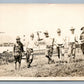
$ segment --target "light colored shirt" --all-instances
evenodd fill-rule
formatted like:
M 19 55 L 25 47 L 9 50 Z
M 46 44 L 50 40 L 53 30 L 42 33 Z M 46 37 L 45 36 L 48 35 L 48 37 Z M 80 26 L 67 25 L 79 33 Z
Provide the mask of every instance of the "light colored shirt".
M 45 45 L 52 45 L 52 43 L 53 39 L 49 37 L 48 38 L 44 38 L 44 41 Z
M 70 34 L 69 37 L 69 42 L 75 42 L 76 38 L 75 34 Z
M 61 34 L 60 36 L 57 35 L 55 39 L 55 44 L 64 44 L 64 38 Z
M 27 42 L 26 47 L 27 48 L 35 48 L 36 47 L 37 41 L 33 39 L 32 41 L 31 39 Z

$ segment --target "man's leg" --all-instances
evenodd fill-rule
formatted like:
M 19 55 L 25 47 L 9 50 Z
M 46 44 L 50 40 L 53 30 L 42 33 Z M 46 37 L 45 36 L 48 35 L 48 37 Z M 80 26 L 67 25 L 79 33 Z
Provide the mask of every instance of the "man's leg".
M 55 63 L 56 62 L 52 59 L 51 58 L 51 63 Z
M 76 49 L 75 47 L 73 50 L 73 59 L 75 59 Z
M 19 71 L 21 68 L 21 62 L 22 56 L 20 56 L 18 57 L 19 67 Z
M 82 53 L 81 57 L 84 61 L 84 43 L 82 44 L 81 45 L 81 49 Z
M 49 64 L 51 59 L 47 54 L 46 56 L 48 59 L 48 64 Z
M 30 68 L 30 65 L 33 61 L 33 49 L 29 49 L 29 51 L 27 53 L 27 58 L 26 56 L 27 62 L 27 68 Z
M 71 51 L 72 53 L 71 49 L 72 51 L 71 44 L 72 43 L 69 43 L 68 55 L 68 57 L 71 57 Z
M 30 57 L 28 65 L 28 68 L 30 68 L 31 64 L 33 61 L 33 54 L 31 54 Z
M 74 60 L 75 58 L 76 48 L 74 42 L 72 45 L 72 54 Z
M 52 53 L 49 49 L 48 51 L 48 54 L 46 56 L 48 59 L 48 64 L 53 63 L 54 63 L 54 59 L 53 61 L 51 57 L 52 57 Z
M 17 59 L 18 58 L 14 57 L 15 61 L 15 70 L 17 70 Z
M 6 63 L 8 66 L 8 57 L 6 55 Z
M 73 44 L 71 44 L 71 57 L 73 54 Z
M 30 54 L 28 52 L 27 56 L 26 61 L 27 59 L 27 68 L 31 67 L 30 66 L 29 63 L 30 65 L 29 61 L 30 63 Z
M 19 71 L 21 68 L 21 60 L 19 63 Z
M 29 61 L 29 56 L 30 58 L 28 51 L 26 56 L 26 60 L 27 64 Z
M 31 54 L 30 65 L 33 61 L 33 54 Z
M 61 48 L 57 47 L 58 55 L 59 60 L 60 58 L 60 49 Z
M 17 62 L 15 62 L 15 70 L 17 70 Z
M 63 64 L 64 62 L 64 48 L 62 46 L 60 49 L 61 56 L 61 60 Z
M 81 49 L 84 56 L 84 42 L 82 45 L 81 43 Z
M 62 56 L 64 56 L 65 52 L 64 47 L 61 48 Z
M 45 57 L 48 58 L 48 65 L 50 62 L 49 53 L 49 49 L 47 48 L 46 47 L 45 53 Z
M 73 51 L 72 47 L 72 43 L 69 43 L 69 46 L 68 57 L 70 57 L 68 60 L 68 62 L 71 62 L 72 56 L 72 51 Z
M 50 51 L 50 53 L 49 54 L 51 63 L 55 63 L 53 59 L 52 58 L 53 52 L 53 48 L 51 46 Z

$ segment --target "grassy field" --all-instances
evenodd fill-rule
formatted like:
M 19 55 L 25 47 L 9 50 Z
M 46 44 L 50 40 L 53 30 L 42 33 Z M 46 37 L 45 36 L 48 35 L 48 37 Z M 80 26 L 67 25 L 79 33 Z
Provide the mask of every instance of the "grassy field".
M 66 52 L 65 55 L 65 56 L 60 59 L 58 59 L 57 54 L 55 54 L 51 57 L 55 60 L 55 64 L 50 64 L 46 63 L 48 62 L 47 58 L 43 55 L 36 55 L 35 54 L 34 59 L 33 63 L 32 63 L 30 68 L 27 68 L 25 59 L 22 60 L 21 70 L 19 72 L 17 69 L 17 72 L 14 68 L 14 61 L 10 62 L 7 64 L 0 65 L 0 77 L 73 77 L 75 76 L 80 77 L 84 76 L 84 55 L 83 57 L 82 53 L 80 49 L 76 51 L 76 58 L 74 59 L 73 60 L 70 56 L 69 58 Z M 64 63 L 61 63 L 60 60 L 64 61 Z M 65 62 L 66 60 L 67 62 L 67 63 Z

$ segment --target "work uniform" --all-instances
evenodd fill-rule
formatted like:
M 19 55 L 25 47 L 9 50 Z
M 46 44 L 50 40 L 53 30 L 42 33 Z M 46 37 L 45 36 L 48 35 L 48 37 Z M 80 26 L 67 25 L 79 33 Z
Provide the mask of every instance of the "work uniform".
M 69 51 L 68 52 L 69 56 L 71 56 L 75 57 L 76 49 L 76 44 L 75 46 L 76 38 L 75 34 L 70 34 L 69 41 L 68 40 L 69 46 Z
M 44 40 L 46 48 L 45 51 L 45 55 L 48 59 L 48 63 L 53 62 L 55 61 L 51 59 L 53 52 L 53 39 L 49 37 L 46 37 Z
M 33 50 L 34 50 L 36 41 L 33 39 L 34 40 L 29 40 L 26 46 L 26 51 L 27 53 L 26 58 L 27 66 L 29 69 L 31 62 L 32 64 L 33 58 L 33 53 L 34 55 Z
M 58 57 L 59 58 L 61 58 L 61 56 L 64 56 L 64 39 L 62 35 L 58 36 L 58 34 L 55 39 L 55 43 L 57 47 Z
M 15 63 L 19 62 L 20 64 L 21 62 L 22 56 L 22 52 L 24 52 L 23 48 L 23 44 L 20 42 L 15 44 L 14 45 L 14 53 Z

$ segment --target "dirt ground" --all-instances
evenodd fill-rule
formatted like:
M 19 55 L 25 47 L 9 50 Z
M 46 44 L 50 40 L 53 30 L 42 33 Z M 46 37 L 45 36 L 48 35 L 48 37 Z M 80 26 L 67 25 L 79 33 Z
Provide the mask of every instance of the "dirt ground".
M 30 68 L 27 68 L 26 65 L 26 61 L 23 59 L 22 61 L 21 70 L 15 70 L 14 67 L 14 62 L 12 63 L 8 63 L 8 65 L 4 64 L 6 65 L 0 65 L 0 77 L 71 77 L 75 76 L 79 77 L 84 76 L 84 56 L 83 56 L 81 51 L 79 50 L 80 51 L 76 51 L 76 57 L 77 58 L 73 59 L 72 58 L 67 56 L 67 52 L 65 55 L 65 57 L 63 57 L 60 59 L 59 60 L 56 54 L 52 56 L 54 57 L 51 57 L 55 60 L 55 64 L 50 64 L 46 63 L 48 62 L 47 58 L 43 55 L 34 56 L 34 60 Z M 60 60 L 63 60 L 63 63 L 60 62 Z M 66 62 L 67 60 L 67 64 Z

